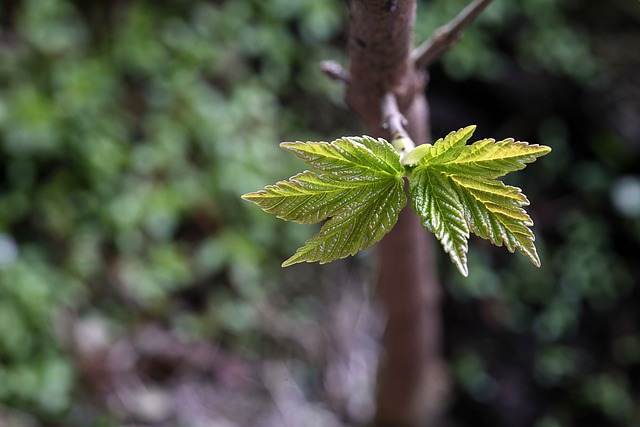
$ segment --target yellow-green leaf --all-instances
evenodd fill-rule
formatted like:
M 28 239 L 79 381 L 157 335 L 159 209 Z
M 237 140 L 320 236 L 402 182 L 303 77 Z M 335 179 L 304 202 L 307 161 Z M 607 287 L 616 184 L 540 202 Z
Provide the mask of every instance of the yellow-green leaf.
M 406 204 L 403 181 L 403 170 L 398 154 L 386 140 L 367 137 L 347 137 L 329 143 L 323 142 L 301 142 L 281 143 L 282 148 L 295 154 L 320 172 L 306 171 L 256 192 L 245 194 L 243 198 L 256 204 L 267 212 L 277 215 L 281 219 L 307 224 L 311 224 L 326 220 L 319 233 L 312 237 L 290 258 L 282 264 L 286 266 L 305 261 L 324 263 L 349 256 L 378 242 L 397 222 L 399 212 Z
M 303 160 L 310 166 L 321 171 L 328 176 L 341 181 L 359 181 L 363 180 L 376 181 L 402 176 L 403 169 L 399 162 L 399 155 L 388 142 L 382 139 L 377 140 L 367 136 L 361 137 L 347 137 L 336 140 L 330 143 L 324 142 L 284 142 L 280 144 L 282 148 L 294 154 Z
M 485 139 L 464 147 L 456 158 L 447 162 L 451 169 L 467 175 L 489 178 L 497 178 L 511 172 L 523 169 L 527 164 L 552 151 L 548 146 L 534 145 L 508 139 L 497 142 L 493 139 Z
M 552 151 L 549 147 L 529 144 L 508 139 L 497 142 L 492 139 L 485 139 L 466 146 L 466 142 L 476 127 L 470 126 L 454 132 L 439 140 L 420 157 L 409 178 L 411 203 L 414 210 L 421 216 L 424 227 L 433 232 L 462 274 L 467 276 L 466 255 L 469 231 L 499 246 L 505 245 L 511 253 L 517 249 L 531 260 L 534 265 L 540 266 L 540 260 L 534 244 L 535 237 L 530 228 L 534 223 L 523 208 L 530 203 L 519 188 L 506 185 L 495 179 L 508 173 L 523 169 L 525 165 Z
M 431 168 L 422 167 L 415 172 L 410 180 L 409 193 L 411 206 L 421 217 L 423 226 L 434 234 L 450 257 L 452 261 L 464 276 L 468 275 L 466 254 L 468 249 L 469 228 L 465 216 L 465 207 L 449 177 Z
M 402 180 L 390 180 L 381 185 L 368 187 L 359 199 L 355 200 L 347 205 L 328 220 L 322 227 L 320 232 L 305 242 L 304 246 L 282 264 L 284 267 L 304 261 L 325 263 L 352 255 L 377 243 L 387 233 L 391 230 L 397 221 L 399 213 L 406 203 Z
M 421 163 L 443 163 L 455 160 L 465 147 L 466 142 L 470 139 L 476 128 L 475 124 L 449 133 L 446 137 L 438 139 L 433 145 L 426 155 L 421 159 Z

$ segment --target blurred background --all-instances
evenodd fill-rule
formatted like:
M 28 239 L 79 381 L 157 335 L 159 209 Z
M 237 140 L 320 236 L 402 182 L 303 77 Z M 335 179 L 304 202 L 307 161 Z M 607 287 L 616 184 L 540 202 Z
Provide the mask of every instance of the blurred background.
M 90 426 L 219 427 L 248 426 L 357 426 L 370 417 L 382 322 L 375 308 L 375 254 L 371 250 L 326 266 L 304 265 L 281 270 L 280 265 L 315 229 L 278 221 L 238 197 L 304 169 L 304 165 L 278 149 L 283 140 L 326 140 L 363 131 L 342 101 L 343 87 L 320 74 L 318 62 L 330 58 L 345 63 L 347 3 L 337 0 L 164 0 L 160 1 L 0 0 L 0 427 Z M 506 181 L 522 187 L 530 199 L 542 268 L 537 269 L 525 258 L 473 238 L 469 254 L 470 278 L 464 279 L 441 252 L 437 264 L 446 296 L 443 310 L 445 350 L 454 384 L 448 416 L 450 427 L 640 426 L 640 166 L 640 2 L 636 0 L 496 0 L 467 32 L 462 42 L 432 68 L 428 92 L 435 138 L 469 124 L 479 125 L 475 137 L 509 137 L 552 146 L 552 153 Z M 464 0 L 420 1 L 415 37 L 421 41 L 465 6 Z

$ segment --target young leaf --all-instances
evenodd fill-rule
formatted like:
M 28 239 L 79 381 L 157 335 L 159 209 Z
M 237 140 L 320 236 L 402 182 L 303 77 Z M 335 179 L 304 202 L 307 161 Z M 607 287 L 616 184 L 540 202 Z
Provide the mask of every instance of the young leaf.
M 320 232 L 305 242 L 304 246 L 298 249 L 295 254 L 283 263 L 283 267 L 304 261 L 325 263 L 352 255 L 363 249 L 370 247 L 381 240 L 383 236 L 391 230 L 397 221 L 399 213 L 406 203 L 406 199 L 403 188 L 402 179 L 372 185 L 362 186 L 359 197 L 334 214 L 322 227 Z
M 531 145 L 508 138 L 497 142 L 493 139 L 485 139 L 463 147 L 458 157 L 453 161 L 447 163 L 452 170 L 457 170 L 462 173 L 492 179 L 497 178 L 511 172 L 523 169 L 527 164 L 548 153 L 551 149 L 547 146 Z M 433 159 L 428 163 L 446 163 Z
M 535 238 L 529 227 L 534 224 L 522 207 L 530 203 L 518 188 L 506 185 L 494 179 L 511 172 L 522 169 L 529 163 L 551 151 L 549 147 L 529 144 L 508 139 L 497 142 L 491 138 L 465 145 L 475 129 L 473 125 L 454 132 L 439 140 L 419 159 L 411 174 L 409 193 L 413 209 L 421 216 L 424 227 L 433 232 L 462 274 L 467 276 L 466 256 L 469 231 L 499 246 L 503 244 L 512 252 L 517 249 L 531 260 L 537 267 L 541 265 L 534 243 Z
M 455 188 L 447 177 L 429 168 L 423 167 L 415 171 L 410 181 L 409 192 L 412 209 L 421 216 L 423 226 L 435 235 L 458 269 L 464 276 L 468 275 L 466 254 L 468 249 L 469 228 L 465 216 L 465 207 Z
M 388 142 L 382 139 L 376 139 L 366 136 L 362 137 L 348 137 L 339 139 L 330 143 L 324 142 L 284 142 L 280 144 L 281 148 L 294 154 L 303 160 L 310 166 L 321 171 L 326 175 L 344 182 L 363 180 L 379 181 L 402 175 L 403 170 L 399 162 L 399 155 Z
M 429 158 L 434 162 L 446 162 L 455 159 L 465 149 L 467 140 L 469 140 L 477 126 L 471 125 L 454 132 L 449 133 L 445 138 L 438 139 L 433 145 L 429 151 Z
M 401 164 L 409 166 L 413 166 L 414 165 L 429 152 L 432 146 L 431 144 L 422 144 L 414 148 L 405 155 L 401 160 Z
M 309 224 L 328 219 L 319 232 L 305 243 L 294 255 L 282 264 L 286 266 L 305 261 L 325 263 L 351 255 L 376 243 L 396 224 L 399 212 L 406 203 L 402 178 L 404 170 L 399 161 L 399 156 L 390 144 L 381 139 L 351 137 L 329 142 L 289 142 L 280 144 L 282 148 L 295 154 L 321 173 L 306 171 L 256 192 L 245 194 L 243 198 L 257 204 L 264 210 L 286 220 Z

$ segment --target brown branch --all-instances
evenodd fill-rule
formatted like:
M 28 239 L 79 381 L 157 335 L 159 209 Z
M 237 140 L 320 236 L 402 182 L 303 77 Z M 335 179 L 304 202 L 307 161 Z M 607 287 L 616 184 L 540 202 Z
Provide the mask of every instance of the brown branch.
M 462 38 L 463 30 L 470 25 L 491 2 L 491 0 L 475 0 L 459 13 L 455 18 L 445 25 L 438 28 L 429 39 L 415 49 L 411 56 L 414 58 L 414 63 L 417 69 L 425 69 L 438 59 L 442 54 L 449 50 Z
M 372 427 L 401 427 L 435 426 L 444 412 L 449 381 L 442 357 L 440 305 L 440 291 L 432 255 L 433 239 L 421 225 L 419 218 L 407 207 L 402 211 L 394 228 L 378 245 L 379 263 L 379 279 L 377 289 L 382 309 L 387 318 L 377 381 L 376 407 Z M 413 141 L 424 142 L 430 140 L 428 108 L 424 92 L 425 74 L 415 68 L 411 55 L 413 29 L 417 0 L 350 0 L 350 26 L 348 50 L 350 81 L 347 86 L 346 101 L 353 111 L 362 118 L 370 135 L 389 139 L 393 138 L 393 130 L 404 129 Z M 387 123 L 386 129 L 380 129 L 382 123 Z M 403 125 L 403 116 L 409 120 Z
M 417 0 L 404 1 L 374 0 L 353 0 L 349 2 L 350 12 L 350 26 L 348 47 L 349 73 L 351 77 L 346 92 L 346 102 L 355 113 L 362 118 L 370 132 L 374 129 L 377 133 L 382 120 L 380 102 L 385 92 L 391 91 L 395 94 L 400 110 L 404 111 L 411 103 L 416 93 L 420 92 L 424 86 L 422 76 L 414 70 L 411 59 L 413 24 Z M 390 137 L 386 134 L 378 136 Z

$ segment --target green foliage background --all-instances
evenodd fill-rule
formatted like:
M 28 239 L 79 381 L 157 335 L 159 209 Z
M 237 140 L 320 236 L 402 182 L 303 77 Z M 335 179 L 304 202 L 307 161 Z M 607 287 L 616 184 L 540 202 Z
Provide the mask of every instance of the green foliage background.
M 316 108 L 328 103 L 337 88 L 321 76 L 316 62 L 339 54 L 328 40 L 342 25 L 339 3 L 314 1 L 288 2 L 236 1 L 216 5 L 205 1 L 171 2 L 127 2 L 112 5 L 58 0 L 27 0 L 2 7 L 2 42 L 0 46 L 0 228 L 5 249 L 0 270 L 0 403 L 31 413 L 41 420 L 65 419 L 80 395 L 79 374 L 59 342 L 70 339 L 53 327 L 64 315 L 106 317 L 109 328 L 135 328 L 136 323 L 155 319 L 189 337 L 218 340 L 228 333 L 230 347 L 252 342 L 253 308 L 279 285 L 279 260 L 310 234 L 246 208 L 238 196 L 293 169 L 276 146 L 284 137 L 317 138 L 312 120 L 330 120 L 322 111 L 310 110 L 313 97 Z M 204 288 L 198 312 L 190 309 L 177 293 L 199 287 Z
M 311 317 L 323 299 L 306 269 L 283 273 L 279 263 L 310 235 L 312 230 L 278 221 L 241 201 L 239 195 L 292 175 L 299 167 L 276 148 L 281 140 L 330 140 L 360 130 L 341 102 L 341 87 L 322 76 L 316 64 L 322 59 L 343 59 L 346 18 L 344 2 L 304 0 L 75 2 L 68 0 L 3 0 L 0 9 L 0 410 L 18 416 L 12 425 L 116 425 L 117 415 L 91 403 L 87 374 L 73 356 L 73 330 L 67 320 L 99 319 L 112 334 L 124 334 L 152 321 L 187 339 L 215 342 L 230 353 L 257 360 L 277 350 L 279 345 L 261 335 L 256 307 L 274 298 L 291 319 Z M 606 427 L 640 424 L 640 327 L 637 253 L 640 246 L 639 105 L 639 53 L 626 47 L 639 44 L 640 13 L 626 1 L 526 0 L 515 2 L 497 0 L 432 72 L 429 90 L 435 137 L 473 122 L 485 136 L 517 138 L 551 146 L 555 152 L 515 181 L 529 195 L 543 268 L 536 269 L 522 256 L 507 256 L 478 241 L 469 254 L 471 277 L 462 280 L 442 256 L 441 273 L 449 296 L 445 308 L 447 352 L 457 384 L 451 416 L 459 425 L 524 426 L 547 427 L 581 425 L 585 419 Z M 420 3 L 417 33 L 420 40 L 456 13 L 467 2 L 444 0 Z M 369 255 L 351 262 L 368 269 Z

